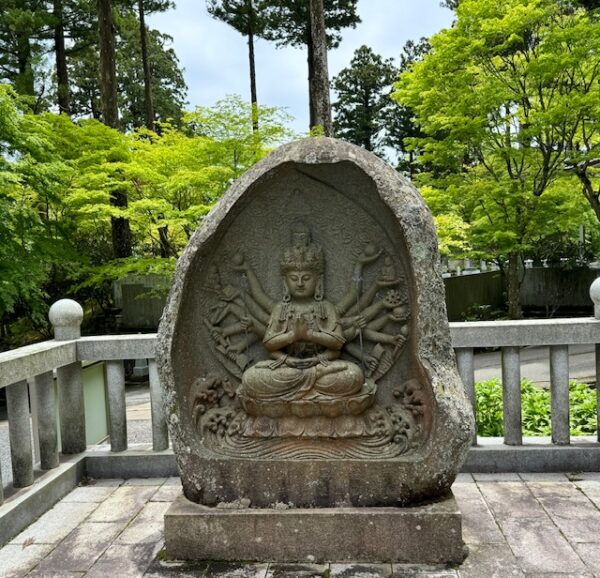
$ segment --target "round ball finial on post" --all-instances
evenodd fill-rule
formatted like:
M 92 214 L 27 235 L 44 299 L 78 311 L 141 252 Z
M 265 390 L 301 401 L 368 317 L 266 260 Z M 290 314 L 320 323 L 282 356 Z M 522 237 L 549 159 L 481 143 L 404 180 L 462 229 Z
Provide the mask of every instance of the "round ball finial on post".
M 49 319 L 53 327 L 55 340 L 67 340 L 76 339 L 81 336 L 81 325 L 84 313 L 80 304 L 73 300 L 69 299 L 61 299 L 53 304 L 50 308 L 49 313 Z
M 600 276 L 593 281 L 590 287 L 589 293 L 592 300 L 594 304 L 594 315 L 596 319 L 600 320 Z

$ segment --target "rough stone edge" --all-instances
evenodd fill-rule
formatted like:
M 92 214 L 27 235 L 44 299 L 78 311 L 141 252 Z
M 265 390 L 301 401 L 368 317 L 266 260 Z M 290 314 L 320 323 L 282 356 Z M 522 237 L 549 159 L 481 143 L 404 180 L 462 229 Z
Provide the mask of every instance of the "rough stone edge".
M 300 140 L 283 146 L 255 165 L 234 183 L 196 230 L 178 261 L 174 279 L 158 330 L 156 353 L 164 397 L 165 409 L 172 441 L 177 446 L 186 436 L 177 417 L 177 404 L 171 360 L 176 318 L 184 291 L 184 279 L 199 248 L 215 234 L 223 216 L 233 207 L 247 189 L 267 178 L 273 169 L 288 163 L 327 164 L 352 161 L 373 181 L 382 200 L 393 213 L 398 222 L 412 260 L 412 273 L 416 285 L 417 309 L 426 313 L 417 317 L 419 322 L 415 324 L 416 354 L 432 388 L 434 401 L 438 407 L 437 417 L 421 462 L 427 478 L 428 464 L 437 464 L 438 475 L 434 485 L 443 491 L 449 487 L 466 456 L 474 429 L 473 415 L 456 368 L 446 313 L 444 288 L 441 275 L 436 231 L 431 213 L 415 187 L 382 160 L 361 148 L 338 140 L 321 137 Z M 437 443 L 437 433 L 443 422 L 451 427 L 447 437 L 451 441 L 441 449 Z M 437 324 L 427 322 L 434 311 Z M 402 196 L 402 206 L 398 206 L 398 197 Z M 187 449 L 182 445 L 177 456 Z M 429 246 L 423 242 L 423 238 L 429 241 Z
M 33 486 L 21 489 L 13 496 L 7 499 L 0 508 L 0 547 L 6 544 L 39 517 L 51 508 L 77 486 L 85 474 L 85 455 L 82 454 L 70 459 L 66 462 L 60 464 L 57 468 L 44 473 L 39 479 L 35 480 Z

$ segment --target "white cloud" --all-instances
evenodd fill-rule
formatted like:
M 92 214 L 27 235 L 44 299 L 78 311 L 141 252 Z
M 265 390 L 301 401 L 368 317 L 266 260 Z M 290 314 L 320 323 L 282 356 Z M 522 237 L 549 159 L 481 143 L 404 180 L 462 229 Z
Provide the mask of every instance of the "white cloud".
M 225 24 L 209 17 L 203 0 L 177 0 L 176 9 L 164 14 L 153 15 L 148 19 L 151 26 L 173 37 L 175 50 L 185 71 L 184 75 L 189 88 L 188 99 L 191 107 L 198 105 L 209 105 L 228 94 L 239 94 L 249 100 L 249 79 L 247 46 L 245 38 Z M 349 64 L 354 50 L 364 43 L 383 56 L 397 58 L 405 42 L 427 36 L 451 24 L 452 12 L 439 6 L 439 0 L 360 0 L 358 6 L 362 21 L 356 28 L 342 31 L 343 38 L 340 48 L 329 53 L 329 72 L 332 77 Z M 298 132 L 306 132 L 308 123 L 308 89 L 306 55 L 304 50 L 289 48 L 277 49 L 274 44 L 258 39 L 256 44 L 257 83 L 259 103 L 274 106 L 286 107 L 296 119 L 293 126 Z

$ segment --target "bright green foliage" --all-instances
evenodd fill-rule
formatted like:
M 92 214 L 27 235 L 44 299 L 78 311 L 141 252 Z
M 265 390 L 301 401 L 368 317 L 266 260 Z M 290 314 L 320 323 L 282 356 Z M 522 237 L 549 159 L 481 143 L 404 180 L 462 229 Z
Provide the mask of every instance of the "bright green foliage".
M 597 120 L 600 116 L 600 68 L 597 63 L 600 50 L 600 22 L 593 13 L 581 9 L 565 11 L 555 0 L 462 0 L 457 9 L 457 19 L 453 27 L 431 37 L 431 51 L 400 78 L 395 99 L 412 109 L 425 136 L 414 139 L 413 144 L 421 153 L 421 162 L 430 169 L 418 180 L 428 186 L 430 202 L 434 213 L 453 212 L 469 225 L 469 240 L 474 254 L 500 260 L 522 256 L 535 244 L 548 235 L 560 232 L 575 234 L 584 210 L 580 196 L 571 192 L 578 189 L 576 178 L 564 170 L 566 160 L 588 156 L 599 139 Z M 513 266 L 509 275 L 509 301 L 518 297 L 517 267 Z M 582 151 L 584 130 L 587 144 Z M 516 314 L 519 304 L 512 301 Z
M 522 410 L 522 419 L 523 435 L 528 436 L 551 436 L 550 397 L 549 389 L 544 389 L 523 378 L 521 382 Z M 478 435 L 483 436 L 502 437 L 503 432 L 502 385 L 499 379 L 493 379 L 476 384 L 477 400 L 477 427 Z M 596 391 L 587 384 L 571 380 L 569 384 L 570 406 L 570 419 L 571 435 L 593 435 L 597 432 L 596 411 Z
M 333 103 L 334 117 L 334 129 L 336 136 L 357 144 L 371 151 L 376 151 L 381 154 L 384 140 L 384 131 L 391 102 L 389 98 L 392 83 L 397 75 L 397 71 L 391 59 L 384 60 L 380 55 L 374 53 L 372 49 L 364 45 L 355 51 L 349 67 L 342 69 L 332 81 L 332 85 L 337 94 L 337 100 Z
M 200 108 L 183 117 L 183 130 L 163 124 L 159 134 L 143 130 L 126 135 L 109 128 L 94 119 L 73 123 L 67 117 L 48 113 L 35 115 L 21 111 L 14 93 L 6 87 L 0 86 L 0 320 L 5 327 L 17 316 L 27 316 L 40 324 L 44 323 L 49 304 L 58 298 L 70 296 L 83 300 L 92 299 L 104 309 L 110 306 L 110 281 L 132 274 L 156 273 L 168 277 L 173 270 L 176 258 L 201 220 L 232 182 L 280 141 L 291 136 L 283 124 L 288 118 L 276 109 L 259 109 L 260 131 L 252 131 L 251 105 L 234 96 L 212 108 Z M 129 218 L 134 239 L 134 255 L 131 259 L 113 260 L 111 248 L 111 216 Z M 125 209 L 111 206 L 110 197 L 112 190 L 126 190 L 130 205 Z
M 70 231 L 59 217 L 61 185 L 70 175 L 68 164 L 56 153 L 55 126 L 44 117 L 21 114 L 15 94 L 9 87 L 0 85 L 0 321 L 6 322 L 12 312 L 30 317 L 35 324 L 40 324 L 45 316 L 45 299 L 53 297 L 46 286 L 50 278 L 59 286 L 77 258 L 66 240 Z M 64 119 L 55 117 L 59 125 Z

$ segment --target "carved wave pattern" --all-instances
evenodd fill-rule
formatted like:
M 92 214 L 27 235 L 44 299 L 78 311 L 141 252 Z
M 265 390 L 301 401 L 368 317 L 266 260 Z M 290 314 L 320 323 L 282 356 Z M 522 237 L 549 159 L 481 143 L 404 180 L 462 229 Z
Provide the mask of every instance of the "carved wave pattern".
M 292 416 L 282 419 L 272 419 L 265 416 L 254 418 L 232 408 L 217 408 L 208 412 L 202 421 L 203 444 L 214 452 L 234 457 L 252 458 L 321 459 L 388 459 L 411 453 L 419 446 L 420 429 L 410 412 L 398 406 L 391 406 L 386 409 L 374 407 L 361 416 L 341 416 L 336 419 L 311 418 L 301 419 Z
M 287 438 L 273 439 L 258 439 L 234 437 L 227 435 L 223 437 L 210 433 L 204 436 L 204 443 L 208 448 L 223 454 L 233 457 L 252 459 L 260 458 L 277 459 L 382 459 L 394 458 L 406 453 L 406 448 L 401 445 L 391 442 L 389 436 L 380 436 L 371 438 L 330 440 L 326 439 L 312 440 Z

